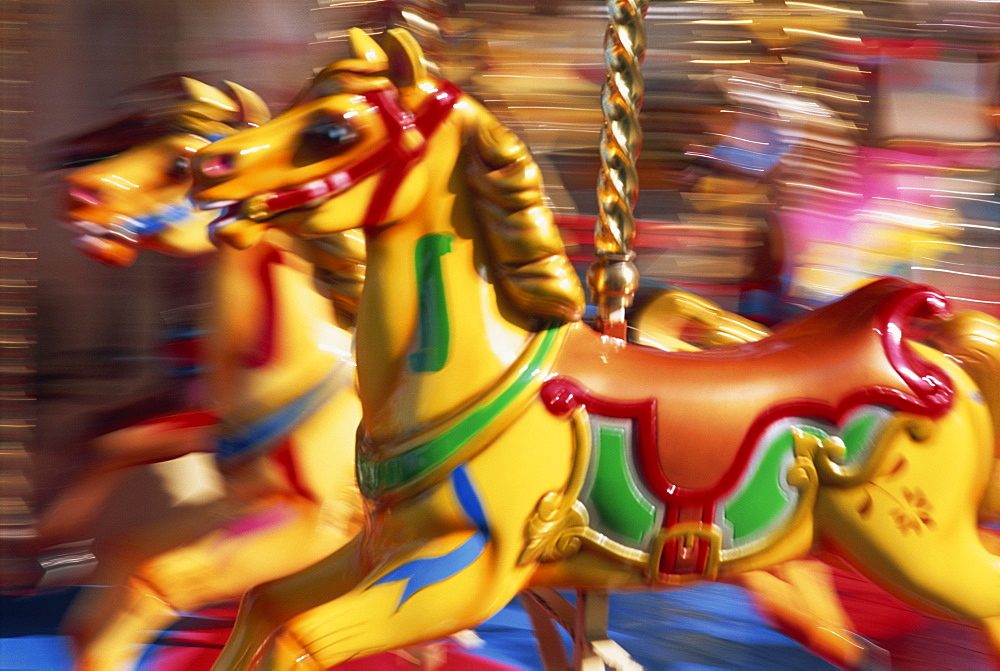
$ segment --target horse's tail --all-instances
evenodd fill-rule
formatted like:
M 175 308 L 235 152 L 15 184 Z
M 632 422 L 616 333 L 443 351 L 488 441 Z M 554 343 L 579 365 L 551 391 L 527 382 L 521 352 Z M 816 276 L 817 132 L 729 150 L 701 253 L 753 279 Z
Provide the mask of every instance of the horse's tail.
M 977 385 L 990 412 L 993 422 L 995 456 L 993 469 L 987 492 L 980 507 L 980 518 L 985 521 L 1000 521 L 1000 321 L 981 312 L 967 311 L 958 313 L 952 319 L 937 323 L 930 338 L 932 344 L 946 354 L 954 358 Z

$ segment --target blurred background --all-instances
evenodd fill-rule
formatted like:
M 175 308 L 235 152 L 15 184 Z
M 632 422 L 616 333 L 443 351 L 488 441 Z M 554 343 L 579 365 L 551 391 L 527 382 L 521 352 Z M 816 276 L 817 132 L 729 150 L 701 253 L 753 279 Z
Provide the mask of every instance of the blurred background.
M 595 0 L 411 1 L 365 0 L 2 0 L 0 186 L 0 341 L 3 414 L 0 439 L 0 532 L 5 540 L 28 535 L 37 515 L 80 469 L 83 441 L 128 419 L 187 404 L 191 371 L 176 364 L 177 335 L 197 331 L 201 263 L 145 253 L 131 269 L 108 269 L 80 255 L 59 219 L 63 193 L 45 155 L 48 144 L 120 116 L 128 91 L 153 77 L 182 71 L 210 83 L 232 80 L 259 92 L 278 111 L 291 100 L 314 70 L 345 54 L 346 29 L 355 25 L 373 33 L 397 25 L 413 31 L 440 74 L 465 88 L 525 138 L 543 167 L 552 206 L 581 271 L 593 257 L 606 5 Z M 647 16 L 646 93 L 641 115 L 644 138 L 639 163 L 637 262 L 646 281 L 682 285 L 753 318 L 774 323 L 833 299 L 874 275 L 893 274 L 941 287 L 961 307 L 1000 315 L 1000 93 L 1000 3 L 968 0 L 813 2 L 790 0 L 682 0 L 652 3 Z M 210 465 L 198 456 L 139 469 L 77 543 L 53 549 L 42 562 L 51 574 L 87 566 L 89 539 L 143 524 L 167 507 L 214 495 L 191 486 Z M 1 559 L 8 575 L 36 571 L 39 559 L 5 551 Z

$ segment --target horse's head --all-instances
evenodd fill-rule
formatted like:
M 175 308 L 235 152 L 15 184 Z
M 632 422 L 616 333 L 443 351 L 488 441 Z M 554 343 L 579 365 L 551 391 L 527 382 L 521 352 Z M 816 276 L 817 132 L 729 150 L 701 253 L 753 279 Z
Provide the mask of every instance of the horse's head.
M 449 83 L 429 76 L 414 38 L 404 30 L 388 30 L 380 45 L 357 28 L 349 34 L 353 57 L 330 64 L 313 79 L 292 107 L 262 126 L 244 131 L 199 150 L 194 162 L 194 198 L 208 208 L 227 208 L 213 226 L 214 238 L 242 249 L 256 243 L 268 228 L 278 228 L 298 237 L 315 238 L 353 229 L 371 229 L 416 215 L 436 215 L 454 225 L 458 220 L 480 231 L 488 270 L 514 304 L 535 319 L 578 320 L 583 310 L 583 293 L 544 198 L 540 170 L 523 143 L 480 105 Z M 445 214 L 455 203 L 467 200 L 462 206 L 466 217 Z
M 195 197 L 207 207 L 227 208 L 213 228 L 213 235 L 240 248 L 254 243 L 268 227 L 282 228 L 302 237 L 317 237 L 337 231 L 376 225 L 396 220 L 413 210 L 424 193 L 432 160 L 426 160 L 428 139 L 460 101 L 458 89 L 428 76 L 419 47 L 411 35 L 403 30 L 388 30 L 381 46 L 358 28 L 350 33 L 351 58 L 335 62 L 317 74 L 290 108 L 260 128 L 250 129 L 200 150 L 195 161 Z
M 118 266 L 130 264 L 142 247 L 179 255 L 195 255 L 211 248 L 207 232 L 210 216 L 194 208 L 187 196 L 192 184 L 190 165 L 195 152 L 221 136 L 230 135 L 242 126 L 260 124 L 269 117 L 267 107 L 255 93 L 231 83 L 229 95 L 189 77 L 175 78 L 178 90 L 144 111 L 64 142 L 64 156 L 74 164 L 87 163 L 64 176 L 67 189 L 66 220 L 79 235 L 78 242 L 86 254 L 106 264 Z

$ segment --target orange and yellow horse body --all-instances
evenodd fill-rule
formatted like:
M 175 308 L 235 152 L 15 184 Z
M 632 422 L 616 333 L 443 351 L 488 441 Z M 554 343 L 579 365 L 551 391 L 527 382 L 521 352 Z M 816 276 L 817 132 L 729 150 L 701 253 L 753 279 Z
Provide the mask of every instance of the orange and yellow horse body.
M 209 306 L 203 375 L 216 421 L 192 422 L 169 418 L 150 425 L 151 441 L 213 452 L 225 486 L 224 496 L 198 515 L 184 511 L 118 542 L 101 557 L 99 581 L 114 587 L 86 592 L 72 610 L 66 627 L 76 640 L 80 668 L 118 668 L 141 652 L 136 645 L 151 641 L 164 624 L 186 610 L 237 598 L 252 586 L 302 568 L 334 551 L 356 533 L 362 520 L 361 501 L 355 482 L 353 443 L 360 416 L 352 352 L 352 334 L 339 324 L 333 303 L 315 290 L 316 262 L 325 258 L 328 246 L 301 243 L 277 232 L 252 251 L 217 250 L 208 238 L 209 217 L 186 200 L 191 183 L 188 162 L 197 149 L 247 123 L 263 123 L 266 107 L 250 92 L 232 84 L 235 96 L 189 79 L 182 80 L 187 91 L 160 134 L 75 170 L 66 177 L 69 198 L 68 219 L 86 253 L 112 266 L 127 263 L 144 248 L 180 256 L 212 255 L 213 265 L 206 300 Z M 363 277 L 363 241 L 359 236 L 335 241 L 341 251 L 352 249 L 359 266 L 335 275 L 345 307 L 355 300 L 344 287 L 358 285 Z M 337 256 L 346 268 L 350 254 Z
M 580 322 L 584 298 L 542 197 L 538 169 L 515 136 L 456 87 L 427 75 L 412 36 L 391 30 L 380 46 L 356 30 L 352 35 L 353 58 L 335 63 L 316 76 L 294 106 L 270 122 L 201 149 L 194 161 L 196 199 L 225 211 L 214 225 L 215 236 L 236 246 L 250 246 L 272 227 L 306 238 L 364 226 L 368 239 L 368 271 L 358 311 L 357 364 L 363 416 L 357 449 L 359 484 L 370 505 L 368 525 L 352 542 L 307 570 L 249 591 L 217 669 L 252 668 L 282 626 L 319 666 L 448 634 L 486 619 L 521 590 L 544 586 L 614 589 L 666 586 L 735 576 L 809 554 L 815 547 L 834 553 L 915 606 L 979 622 L 1000 652 L 1000 559 L 981 543 L 976 518 L 997 514 L 987 492 L 995 460 L 997 394 L 989 390 L 1000 326 L 988 320 L 948 336 L 949 355 L 907 339 L 917 320 L 937 334 L 956 322 L 939 292 L 899 280 L 880 280 L 761 341 L 710 352 L 662 352 L 601 336 Z

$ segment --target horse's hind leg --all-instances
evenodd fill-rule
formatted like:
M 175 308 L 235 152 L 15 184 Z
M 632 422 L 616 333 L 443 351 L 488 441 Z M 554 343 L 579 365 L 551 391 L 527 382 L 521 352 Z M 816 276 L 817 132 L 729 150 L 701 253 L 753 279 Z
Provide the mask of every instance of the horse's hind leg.
M 1000 661 L 1000 555 L 990 553 L 982 543 L 971 521 L 966 532 L 945 535 L 929 531 L 919 534 L 912 531 L 908 534 L 894 533 L 888 529 L 872 529 L 873 533 L 860 532 L 856 526 L 853 530 L 834 534 L 833 543 L 846 558 L 884 587 L 906 601 L 925 605 L 929 610 L 977 622 L 983 626 Z
M 820 489 L 816 507 L 817 528 L 823 540 L 867 575 L 901 598 L 931 610 L 982 624 L 1000 660 L 1000 557 L 977 526 L 977 509 L 989 476 L 993 454 L 992 437 L 984 407 L 968 391 L 960 373 L 954 373 L 959 391 L 952 411 L 936 421 L 914 419 L 900 424 L 897 432 L 887 438 L 883 467 L 865 482 L 843 488 L 830 481 Z
M 850 619 L 839 599 L 830 566 L 816 559 L 787 561 L 767 570 L 756 570 L 738 575 L 733 579 L 750 590 L 754 604 L 774 626 L 832 663 L 851 668 L 857 667 L 869 652 L 865 644 L 854 635 Z

